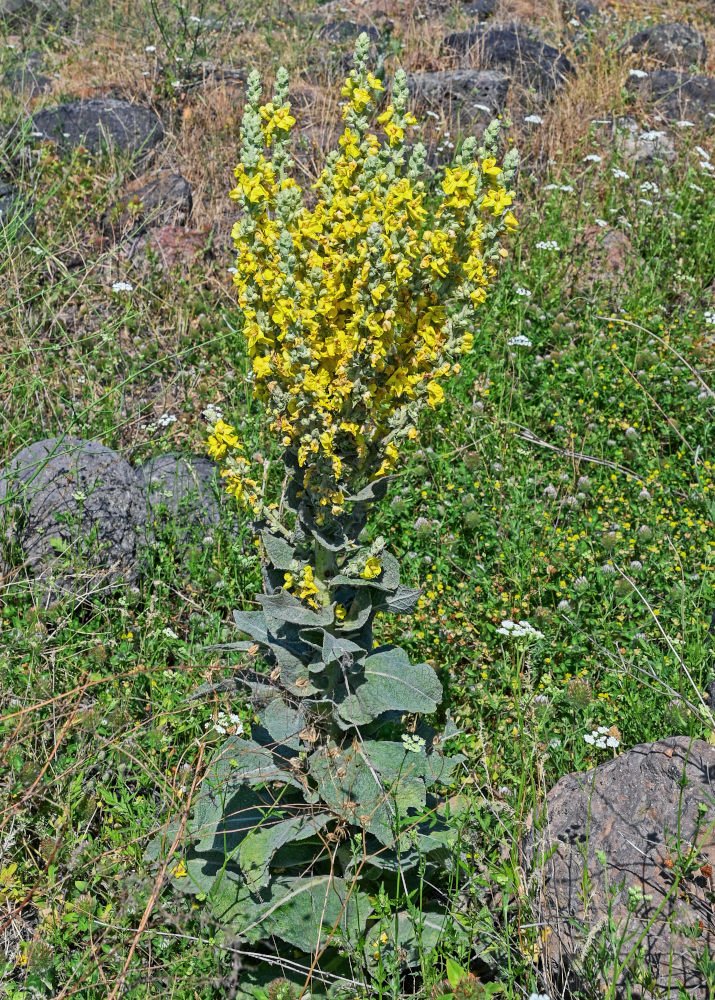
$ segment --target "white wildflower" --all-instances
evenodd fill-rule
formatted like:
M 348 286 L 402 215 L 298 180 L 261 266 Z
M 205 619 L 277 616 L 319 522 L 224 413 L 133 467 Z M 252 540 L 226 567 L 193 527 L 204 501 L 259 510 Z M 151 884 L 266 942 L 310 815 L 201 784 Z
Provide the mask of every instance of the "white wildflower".
M 543 118 L 540 116 L 535 114 L 532 114 L 525 116 L 524 121 L 530 124 L 543 124 Z
M 145 52 L 150 54 L 156 52 L 156 46 L 154 45 L 149 45 L 145 47 Z
M 123 281 L 115 281 L 112 286 L 112 292 L 119 293 L 126 292 L 128 293 L 133 291 L 133 286 L 131 283 Z
M 512 620 L 502 620 L 501 627 L 497 629 L 497 633 L 512 639 L 518 639 L 525 638 L 530 641 L 544 638 L 543 633 L 536 629 L 526 620 L 522 620 L 517 623 Z
M 715 325 L 715 310 L 706 310 L 703 315 L 704 320 L 707 325 Z
M 167 638 L 172 639 L 178 639 L 178 635 L 174 630 L 169 627 L 166 627 L 162 630 L 162 634 Z
M 597 218 L 593 221 L 601 228 L 607 228 L 609 223 L 605 220 L 598 218 Z
M 527 348 L 532 346 L 532 343 L 529 338 L 522 334 L 510 338 L 508 341 L 508 346 L 526 347 Z
M 177 421 L 176 415 L 169 413 L 164 413 L 158 418 L 157 423 L 160 427 L 167 427 L 172 423 Z
M 630 175 L 626 172 L 619 168 L 612 168 L 611 171 L 614 178 L 627 180 L 630 179 Z
M 644 78 L 648 76 L 648 72 L 638 69 L 629 69 L 629 76 L 636 77 L 634 78 L 640 79 Z
M 602 157 L 597 154 L 589 154 L 583 157 L 583 162 L 588 162 L 599 163 L 602 161 Z
M 658 194 L 659 190 L 658 186 L 653 182 L 647 181 L 640 184 L 640 191 L 643 193 L 649 193 Z
M 681 120 L 676 123 L 676 125 L 681 128 L 688 128 L 695 127 L 695 123 L 687 120 Z
M 202 411 L 202 415 L 208 424 L 214 424 L 224 419 L 222 410 L 214 404 L 210 404 Z
M 531 297 L 533 292 L 521 286 L 517 286 L 514 290 L 516 294 L 522 297 Z
M 710 160 L 710 155 L 703 147 L 696 145 L 693 150 L 702 158 L 706 160 Z
M 551 240 L 545 241 L 537 241 L 534 245 L 536 249 L 546 250 L 553 251 L 559 251 L 561 248 L 559 244 L 555 241 Z

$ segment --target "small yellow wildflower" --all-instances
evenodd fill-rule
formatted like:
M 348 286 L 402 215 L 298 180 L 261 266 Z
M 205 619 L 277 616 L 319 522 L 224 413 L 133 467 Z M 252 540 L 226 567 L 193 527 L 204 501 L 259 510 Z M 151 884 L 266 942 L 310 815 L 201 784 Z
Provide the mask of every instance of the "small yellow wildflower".
M 360 575 L 363 578 L 368 580 L 373 579 L 379 576 L 382 570 L 381 561 L 376 557 L 373 556 L 369 557 L 363 570 Z

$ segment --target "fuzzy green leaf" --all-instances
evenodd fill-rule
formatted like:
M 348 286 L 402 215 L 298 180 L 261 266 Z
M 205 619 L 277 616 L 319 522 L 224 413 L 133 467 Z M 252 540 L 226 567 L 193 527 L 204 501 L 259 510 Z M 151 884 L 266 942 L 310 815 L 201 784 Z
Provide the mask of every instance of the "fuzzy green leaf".
M 381 647 L 366 658 L 364 680 L 347 693 L 337 706 L 337 715 L 343 722 L 354 725 L 366 725 L 389 711 L 416 713 L 433 713 L 442 699 L 441 685 L 433 668 L 428 663 L 411 664 L 406 652 L 398 647 Z
M 303 710 L 290 708 L 279 696 L 271 700 L 259 714 L 259 720 L 273 739 L 277 742 L 297 751 L 300 747 L 299 733 L 306 727 L 306 716 Z
M 245 612 L 238 610 L 234 610 L 233 615 L 234 621 L 240 631 L 249 635 L 256 641 L 265 643 L 268 639 L 268 635 L 265 617 L 263 611 L 257 611 Z
M 296 558 L 295 549 L 287 540 L 264 529 L 260 536 L 268 557 L 273 565 L 278 570 L 287 571 L 292 569 Z
M 245 886 L 225 879 L 210 899 L 213 915 L 223 922 L 231 924 L 236 932 L 250 941 L 275 936 L 305 952 L 315 951 L 326 944 L 334 926 L 337 934 L 331 939 L 335 944 L 344 939 L 355 942 L 372 910 L 367 897 L 355 889 L 350 893 L 351 886 L 345 880 L 328 875 L 316 875 L 295 879 L 284 877 L 275 879 L 257 898 L 253 898 Z
M 266 613 L 279 622 L 286 622 L 304 626 L 318 627 L 333 624 L 333 610 L 328 607 L 314 611 L 306 607 L 298 598 L 283 589 L 272 595 L 257 595 L 257 599 L 264 609 Z
M 333 818 L 330 813 L 319 813 L 314 815 L 304 807 L 298 815 L 277 821 L 273 818 L 268 819 L 259 827 L 248 832 L 241 843 L 238 852 L 238 862 L 245 878 L 248 888 L 253 892 L 266 886 L 270 879 L 269 867 L 275 853 L 286 844 L 292 841 L 299 841 L 315 835 Z

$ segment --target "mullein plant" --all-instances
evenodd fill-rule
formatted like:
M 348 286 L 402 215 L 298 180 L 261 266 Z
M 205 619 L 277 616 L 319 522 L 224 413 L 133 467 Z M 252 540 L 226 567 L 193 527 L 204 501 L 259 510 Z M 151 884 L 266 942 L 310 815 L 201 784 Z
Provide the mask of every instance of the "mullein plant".
M 241 211 L 233 232 L 237 255 L 235 280 L 251 366 L 249 379 L 281 444 L 285 475 L 281 495 L 267 496 L 267 476 L 255 473 L 235 428 L 209 409 L 209 454 L 220 463 L 226 489 L 250 512 L 262 549 L 264 592 L 256 597 L 260 610 L 233 612 L 238 631 L 248 637 L 225 648 L 259 651 L 267 670 L 245 681 L 260 707 L 250 735 L 231 735 L 208 768 L 194 813 L 185 853 L 172 870 L 175 884 L 206 898 L 213 914 L 247 942 L 280 939 L 318 959 L 328 947 L 374 968 L 418 961 L 420 950 L 456 928 L 444 906 L 415 908 L 418 882 L 456 876 L 457 834 L 440 816 L 439 788 L 452 782 L 464 758 L 448 750 L 456 730 L 451 722 L 440 732 L 414 718 L 437 711 L 443 694 L 432 665 L 413 664 L 400 646 L 375 644 L 372 627 L 377 613 L 410 614 L 421 592 L 400 584 L 400 565 L 381 537 L 363 544 L 369 509 L 383 499 L 407 442 L 418 440 L 419 413 L 444 401 L 446 379 L 460 372 L 459 358 L 473 346 L 478 312 L 498 274 L 504 238 L 518 226 L 511 209 L 518 156 L 512 148 L 499 160 L 500 121 L 491 122 L 480 143 L 468 137 L 455 160 L 431 185 L 426 179 L 424 145 L 412 140 L 419 127 L 409 110 L 405 73 L 396 71 L 388 104 L 382 82 L 367 70 L 368 37 L 357 40 L 353 67 L 342 90 L 345 129 L 314 187 L 311 205 L 291 174 L 290 139 L 293 125 L 285 69 L 278 70 L 272 101 L 262 105 L 259 74 L 249 76 L 236 187 L 231 193 Z M 385 885 L 391 886 L 393 918 L 385 921 Z

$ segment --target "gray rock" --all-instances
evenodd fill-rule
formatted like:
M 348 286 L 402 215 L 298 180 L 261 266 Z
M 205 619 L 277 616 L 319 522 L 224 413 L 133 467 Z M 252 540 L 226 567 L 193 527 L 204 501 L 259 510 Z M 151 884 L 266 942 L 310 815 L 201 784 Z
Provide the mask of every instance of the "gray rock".
M 487 27 L 479 25 L 470 30 L 452 33 L 444 38 L 442 48 L 445 53 L 462 56 L 472 54 L 484 67 L 507 71 L 513 79 L 528 87 L 533 88 L 543 96 L 548 96 L 575 71 L 570 61 L 554 47 L 530 37 L 514 26 L 501 26 Z
M 576 17 L 582 24 L 585 24 L 600 12 L 597 3 L 586 0 L 570 0 L 563 4 L 564 15 L 568 18 Z
M 137 470 L 137 478 L 145 493 L 146 502 L 151 513 L 150 522 L 154 520 L 155 515 L 164 506 L 177 524 L 179 531 L 188 526 L 201 525 L 209 528 L 220 521 L 220 509 L 217 497 L 221 495 L 221 478 L 216 464 L 204 456 L 188 456 L 177 454 L 166 454 L 150 459 Z
M 657 162 L 674 162 L 678 156 L 673 139 L 665 129 L 644 129 L 634 118 L 627 116 L 621 116 L 615 119 L 612 128 L 612 135 L 615 148 L 633 165 L 650 165 Z
M 190 183 L 178 173 L 163 173 L 117 201 L 101 216 L 100 225 L 104 232 L 115 237 L 124 232 L 134 235 L 144 231 L 148 226 L 183 225 L 187 223 L 192 207 L 192 193 Z
M 715 122 L 715 78 L 703 75 L 689 74 L 674 70 L 656 70 L 643 77 L 629 75 L 625 87 L 638 98 L 653 106 L 667 121 L 691 120 L 711 127 Z
M 476 0 L 460 8 L 461 12 L 465 14 L 476 18 L 480 21 L 486 20 L 494 14 L 497 6 L 497 0 Z
M 704 977 L 696 968 L 697 955 L 715 948 L 712 868 L 715 864 L 715 749 L 702 741 L 675 736 L 655 743 L 640 745 L 591 771 L 564 776 L 551 790 L 537 819 L 532 816 L 523 844 L 526 866 L 538 895 L 536 916 L 544 922 L 544 961 L 561 989 L 603 986 L 603 961 L 589 961 L 599 949 L 605 949 L 607 970 L 617 982 L 614 997 L 655 995 L 672 1000 L 682 996 L 681 986 L 693 1000 L 706 1000 L 708 993 Z M 652 991 L 629 992 L 639 982 L 643 965 L 653 977 Z M 623 934 L 620 951 L 613 949 Z
M 379 41 L 380 34 L 377 28 L 372 25 L 360 24 L 351 20 L 342 21 L 329 21 L 321 25 L 317 33 L 317 38 L 336 44 L 352 42 L 363 32 L 367 33 L 372 43 Z
M 412 73 L 407 75 L 407 83 L 410 94 L 414 100 L 448 119 L 456 130 L 471 130 L 478 124 L 485 125 L 504 107 L 510 81 L 508 76 L 500 71 L 459 69 L 447 71 Z
M 110 145 L 121 153 L 130 154 L 144 153 L 156 147 L 161 141 L 164 134 L 163 125 L 155 112 L 148 108 L 111 98 L 93 98 L 68 103 L 42 110 L 33 116 L 33 129 L 45 139 L 54 141 L 62 152 L 68 152 L 80 145 L 85 146 L 92 154 L 98 154 Z
M 688 69 L 692 64 L 699 65 L 705 62 L 707 55 L 707 49 L 704 36 L 697 30 L 686 24 L 675 22 L 654 25 L 636 33 L 626 42 L 621 51 L 627 54 L 639 52 L 656 60 L 664 66 L 675 68 Z
M 46 76 L 41 73 L 43 58 L 40 52 L 32 52 L 24 55 L 19 64 L 12 67 L 4 74 L 2 81 L 4 86 L 15 94 L 29 100 L 47 92 L 52 87 L 52 81 Z
M 137 538 L 146 521 L 146 505 L 134 469 L 116 453 L 98 442 L 67 437 L 47 439 L 33 444 L 16 454 L 0 476 L 0 569 L 0 575 L 22 580 L 26 573 L 45 584 L 44 591 L 53 595 L 64 592 L 80 596 L 123 582 L 132 582 L 136 577 Z
M 12 234 L 12 236 L 31 236 L 34 232 L 34 214 L 31 206 L 14 185 L 0 182 L 0 230 L 5 231 L 5 235 Z

